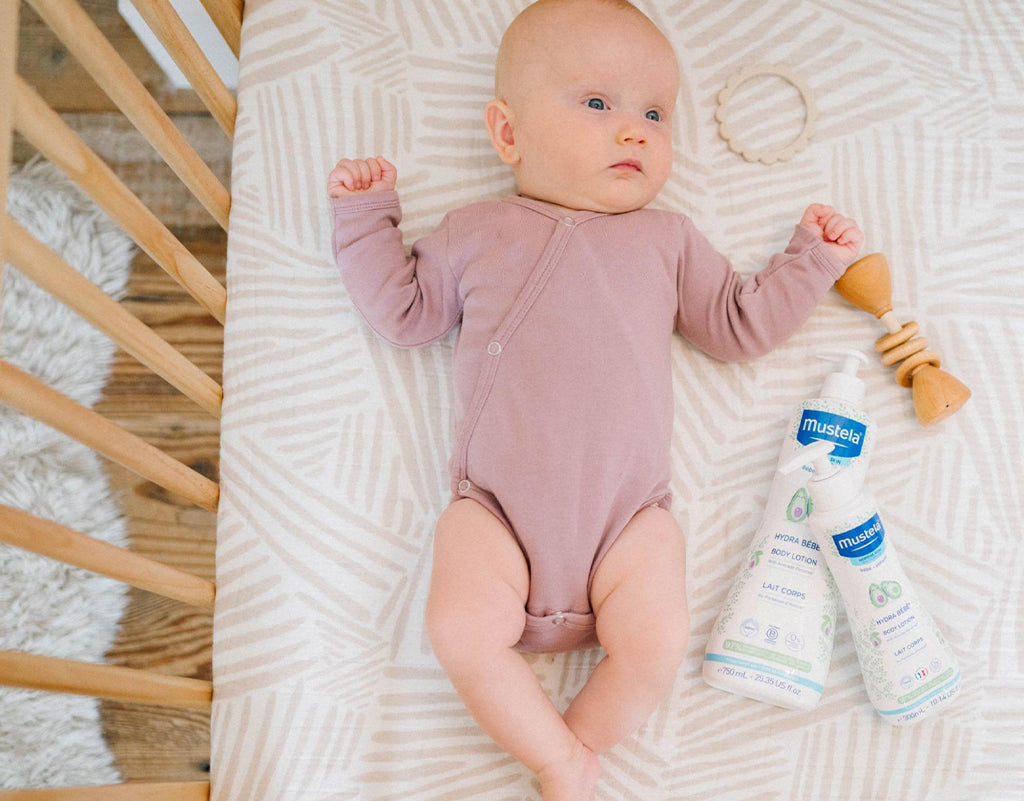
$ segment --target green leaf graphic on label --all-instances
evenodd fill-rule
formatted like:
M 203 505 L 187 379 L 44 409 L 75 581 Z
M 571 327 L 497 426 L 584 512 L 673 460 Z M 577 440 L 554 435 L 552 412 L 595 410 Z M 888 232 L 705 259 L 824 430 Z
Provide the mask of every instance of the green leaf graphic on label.
M 888 598 L 894 600 L 899 598 L 902 594 L 902 587 L 897 581 L 883 581 L 881 585 L 882 590 Z
M 825 614 L 826 615 L 822 615 L 821 632 L 827 636 L 832 633 L 832 621 L 829 615 Z
M 872 631 L 870 635 L 871 643 L 876 649 L 882 645 L 882 639 L 880 635 L 877 631 Z
M 872 582 L 869 589 L 869 594 L 871 602 L 875 607 L 882 607 L 886 605 L 888 598 L 882 587 Z
M 758 565 L 763 551 L 758 550 L 753 553 L 748 567 L 752 568 Z
M 806 518 L 810 513 L 810 499 L 806 489 L 800 488 L 793 496 L 787 508 L 787 518 L 792 522 L 800 522 Z

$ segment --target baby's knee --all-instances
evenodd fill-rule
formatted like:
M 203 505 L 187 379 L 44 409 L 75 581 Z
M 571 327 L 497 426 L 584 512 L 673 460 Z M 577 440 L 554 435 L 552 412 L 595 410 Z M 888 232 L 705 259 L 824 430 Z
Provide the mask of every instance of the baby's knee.
M 473 653 L 472 642 L 474 625 L 467 617 L 464 611 L 456 609 L 432 597 L 427 605 L 425 620 L 426 631 L 432 648 L 437 659 L 445 667 L 456 662 L 463 661 Z
M 674 616 L 663 626 L 656 627 L 655 637 L 648 640 L 649 654 L 647 659 L 648 671 L 653 682 L 664 686 L 666 692 L 671 686 L 685 657 L 689 641 L 689 622 L 685 616 Z
M 427 634 L 437 660 L 449 673 L 477 669 L 492 659 L 495 650 L 514 646 L 521 636 L 522 625 L 517 626 L 514 616 L 503 614 L 497 609 L 485 609 L 478 605 L 460 603 L 450 604 L 432 597 L 427 605 L 425 620 Z
M 633 636 L 626 638 L 619 650 L 618 656 L 625 656 L 630 661 L 637 680 L 644 683 L 654 694 L 663 695 L 671 689 L 687 651 L 689 640 L 689 621 L 685 607 L 678 610 L 663 609 L 656 619 L 640 619 L 635 622 L 636 629 Z

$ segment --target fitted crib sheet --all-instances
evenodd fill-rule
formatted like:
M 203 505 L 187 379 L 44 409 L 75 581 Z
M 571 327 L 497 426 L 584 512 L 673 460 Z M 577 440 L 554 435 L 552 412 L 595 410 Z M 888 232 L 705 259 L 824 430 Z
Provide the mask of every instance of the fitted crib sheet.
M 676 404 L 673 467 L 674 513 L 687 534 L 692 641 L 670 697 L 638 733 L 606 755 L 599 797 L 609 799 L 992 800 L 1024 799 L 1024 635 L 1021 458 L 1024 418 L 1024 273 L 1021 269 L 1024 155 L 1024 35 L 1011 0 L 917 5 L 913 13 L 872 2 L 642 2 L 638 4 L 673 38 L 684 75 L 675 134 L 677 168 L 655 205 L 687 213 L 741 272 L 754 272 L 781 247 L 808 201 L 828 201 L 859 221 L 867 236 L 864 252 L 882 251 L 892 265 L 897 315 L 918 321 L 947 368 L 975 391 L 965 409 L 931 429 L 917 425 L 908 394 L 874 356 L 862 372 L 880 437 L 868 477 L 908 573 L 961 661 L 964 691 L 947 713 L 908 730 L 888 727 L 868 704 L 848 627 L 840 619 L 831 671 L 820 706 L 809 712 L 786 711 L 711 689 L 699 677 L 704 644 L 760 518 L 787 419 L 798 401 L 816 394 L 827 367 L 814 354 L 834 344 L 870 349 L 881 326 L 832 293 L 788 343 L 752 364 L 719 364 L 676 337 L 672 351 Z M 491 94 L 493 55 L 504 27 L 525 2 L 332 2 L 251 0 L 246 4 L 232 188 L 214 654 L 213 801 L 276 799 L 516 799 L 534 797 L 531 777 L 475 727 L 432 655 L 423 627 L 433 524 L 448 501 L 452 339 L 416 351 L 394 348 L 372 334 L 349 302 L 331 260 L 325 177 L 339 156 L 384 154 L 398 165 L 408 243 L 432 229 L 449 208 L 514 192 L 512 176 L 490 151 L 481 111 Z M 817 130 L 805 151 L 772 166 L 742 161 L 717 134 L 714 98 L 731 73 L 758 62 L 785 63 L 805 79 L 818 105 Z M 529 658 L 545 687 L 560 706 L 568 704 L 602 654 L 589 652 Z M 751 121 L 783 141 L 795 119 L 782 91 L 767 80 L 748 100 Z

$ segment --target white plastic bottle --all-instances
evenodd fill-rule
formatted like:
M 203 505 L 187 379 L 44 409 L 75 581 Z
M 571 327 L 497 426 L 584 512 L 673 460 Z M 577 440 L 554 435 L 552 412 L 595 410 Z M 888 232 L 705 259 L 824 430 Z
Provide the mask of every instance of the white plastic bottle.
M 806 522 L 812 506 L 805 486 L 810 474 L 809 465 L 805 474 L 775 472 L 761 523 L 753 538 L 750 551 L 709 634 L 702 671 L 706 683 L 717 688 L 785 708 L 810 709 L 819 701 L 830 665 L 838 600 L 837 590 Z M 861 477 L 866 471 L 874 436 L 872 423 L 863 410 L 864 384 L 856 375 L 858 365 L 868 360 L 859 350 L 833 349 L 818 354 L 826 358 L 842 358 L 842 369 L 827 376 L 819 396 L 801 403 L 790 421 L 778 465 L 801 464 L 807 443 L 824 442 L 815 452 L 836 454 L 837 463 L 849 465 Z
M 826 456 L 806 454 L 814 462 L 815 476 L 808 484 L 815 510 L 809 521 L 843 597 L 869 699 L 882 718 L 897 726 L 911 723 L 947 704 L 959 691 L 962 677 L 953 653 L 909 582 L 882 522 L 870 489 L 857 481 L 848 468 L 834 466 Z

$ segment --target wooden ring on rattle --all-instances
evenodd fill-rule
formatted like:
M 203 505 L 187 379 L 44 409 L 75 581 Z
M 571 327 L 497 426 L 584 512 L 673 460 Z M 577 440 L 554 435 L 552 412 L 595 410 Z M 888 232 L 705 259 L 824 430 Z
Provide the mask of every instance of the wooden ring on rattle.
M 881 336 L 875 343 L 874 347 L 877 352 L 883 353 L 909 340 L 919 332 L 919 327 L 916 321 L 910 321 L 902 326 L 898 331 Z
M 905 361 L 896 369 L 895 379 L 903 388 L 910 388 L 912 384 L 912 374 L 916 369 L 925 365 L 930 365 L 937 368 L 941 366 L 941 359 L 936 353 L 925 350 L 912 356 Z
M 921 337 L 917 337 L 885 352 L 881 358 L 883 365 L 887 366 L 891 366 L 927 348 L 928 344 L 927 340 Z

